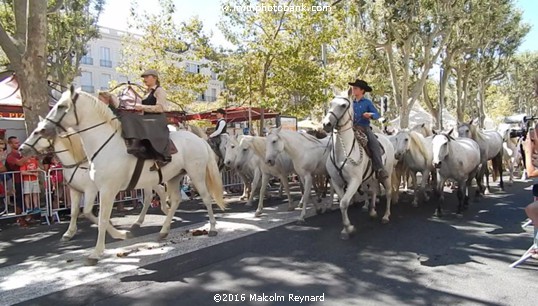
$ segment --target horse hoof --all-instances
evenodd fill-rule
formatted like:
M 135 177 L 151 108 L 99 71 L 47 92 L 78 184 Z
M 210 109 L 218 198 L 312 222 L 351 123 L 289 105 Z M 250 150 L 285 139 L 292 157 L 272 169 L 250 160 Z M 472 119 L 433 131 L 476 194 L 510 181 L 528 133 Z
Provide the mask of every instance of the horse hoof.
M 208 236 L 211 237 L 217 236 L 218 232 L 215 230 L 211 230 L 208 232 Z
M 261 211 L 256 211 L 255 216 L 256 217 L 261 217 L 262 213 Z
M 340 236 L 341 240 L 349 240 L 350 235 L 347 233 L 341 233 Z
M 374 212 L 369 214 L 370 218 L 374 219 L 377 218 L 377 214 L 378 213 Z
M 289 206 L 287 210 L 290 211 L 294 211 L 295 209 L 295 207 L 293 206 Z
M 323 210 L 321 209 L 316 209 L 316 214 L 319 215 L 323 213 Z
M 442 218 L 443 217 L 443 213 L 439 210 L 435 212 L 435 216 L 439 218 Z
M 248 202 L 244 205 L 247 207 L 251 207 L 254 205 L 252 203 Z
M 297 224 L 305 224 L 306 223 L 304 218 L 300 218 L 297 220 Z
M 125 233 L 126 239 L 130 239 L 134 238 L 134 234 L 130 231 L 128 231 Z
M 386 217 L 382 218 L 382 224 L 388 224 L 390 220 L 388 219 L 390 218 L 384 218 Z
M 417 208 L 418 207 L 418 203 L 414 202 L 412 203 L 412 207 Z
M 243 196 L 238 199 L 240 200 L 245 200 L 248 198 L 244 196 Z
M 158 240 L 161 241 L 167 238 L 168 234 L 169 233 L 159 233 L 159 237 Z
M 64 235 L 65 236 L 62 236 L 60 241 L 63 242 L 67 242 L 71 240 L 72 238 L 72 236 L 68 236 Z
M 141 225 L 137 223 L 136 223 L 132 225 L 130 229 L 132 230 L 136 230 L 140 229 Z
M 86 260 L 86 265 L 89 266 L 96 266 L 98 262 L 98 259 L 94 258 L 92 258 L 88 257 Z

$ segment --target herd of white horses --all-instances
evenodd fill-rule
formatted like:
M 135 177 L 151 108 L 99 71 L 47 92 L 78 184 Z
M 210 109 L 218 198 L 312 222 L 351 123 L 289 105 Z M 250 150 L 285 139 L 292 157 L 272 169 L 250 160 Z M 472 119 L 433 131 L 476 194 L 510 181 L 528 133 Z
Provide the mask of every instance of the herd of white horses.
M 277 177 L 288 197 L 289 210 L 295 209 L 288 184 L 288 177 L 295 173 L 300 179 L 302 190 L 300 221 L 304 221 L 307 205 L 311 203 L 311 188 L 315 189 L 318 195 L 324 192 L 326 177 L 330 180 L 331 197 L 323 205 L 320 199 L 312 201 L 319 214 L 331 208 L 333 201 L 333 190 L 337 194 L 343 222 L 341 239 L 347 239 L 355 230 L 348 217 L 348 207 L 362 194 L 367 193 L 370 216 L 376 217 L 376 197 L 383 189 L 386 196 L 386 208 L 381 222 L 389 222 L 392 203 L 397 202 L 402 177 L 407 184 L 408 178 L 417 183 L 417 173 L 421 174 L 420 188 L 416 188 L 413 205 L 418 205 L 420 194 L 428 202 L 427 186 L 431 186 L 436 196 L 441 197 L 436 211 L 440 216 L 445 182 L 450 179 L 458 185 L 458 214 L 468 205 L 468 190 L 474 178 L 478 184 L 477 194 L 486 191 L 482 184 L 484 175 L 489 191 L 488 161 L 492 161 L 494 175 L 502 180 L 503 158 L 510 173 L 510 182 L 520 159 L 517 140 L 495 131 L 482 131 L 472 124 L 459 124 L 456 138 L 453 131 L 436 133 L 422 124 L 410 129 L 406 129 L 389 136 L 380 132 L 376 134 L 383 148 L 383 163 L 390 177 L 378 182 L 366 151 L 356 140 L 352 126 L 353 110 L 350 99 L 336 96 L 330 103 L 329 110 L 322 123 L 328 137 L 319 139 L 309 134 L 274 128 L 264 137 L 221 135 L 220 149 L 226 166 L 239 174 L 245 185 L 243 198 L 248 198 L 247 205 L 251 206 L 256 193 L 259 199 L 255 215 L 259 217 L 263 212 L 263 201 L 270 178 Z M 121 124 L 108 105 L 92 95 L 70 88 L 61 98 L 20 147 L 22 155 L 40 154 L 53 151 L 64 166 L 64 176 L 68 184 L 72 201 L 77 204 L 84 195 L 84 215 L 98 225 L 98 235 L 96 247 L 88 258 L 88 264 L 95 264 L 104 253 L 106 232 L 116 239 L 127 239 L 130 231 L 115 229 L 110 222 L 114 199 L 118 192 L 128 187 L 138 159 L 127 153 L 125 142 L 121 135 Z M 212 208 L 213 200 L 223 211 L 227 208 L 223 198 L 222 178 L 217 163 L 217 156 L 206 141 L 207 137 L 198 129 L 171 131 L 170 136 L 178 150 L 169 164 L 162 168 L 162 174 L 148 170 L 154 161 L 147 160 L 135 188 L 144 190 L 144 207 L 134 226 L 142 225 L 152 198 L 152 189 L 162 198 L 161 208 L 166 217 L 159 235 L 161 239 L 168 235 L 172 219 L 181 200 L 180 183 L 187 174 L 207 209 L 210 222 L 209 236 L 217 235 L 216 223 Z M 71 205 L 71 222 L 62 239 L 69 240 L 75 235 L 77 228 L 76 220 L 80 213 L 78 205 Z M 98 219 L 91 212 L 97 193 L 99 197 L 100 208 Z

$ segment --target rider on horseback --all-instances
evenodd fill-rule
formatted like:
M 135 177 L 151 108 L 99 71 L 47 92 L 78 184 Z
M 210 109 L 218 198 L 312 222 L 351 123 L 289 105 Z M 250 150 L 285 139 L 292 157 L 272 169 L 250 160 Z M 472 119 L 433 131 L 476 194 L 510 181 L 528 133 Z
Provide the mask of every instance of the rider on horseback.
M 209 136 L 209 142 L 214 146 L 216 154 L 219 156 L 219 159 L 224 159 L 224 158 L 221 153 L 220 148 L 221 140 L 220 136 L 223 134 L 228 134 L 226 128 L 227 123 L 226 122 L 224 118 L 225 113 L 225 109 L 220 108 L 216 110 L 217 114 L 216 115 L 218 120 L 217 121 L 215 131 L 211 134 Z
M 151 119 L 159 121 L 159 129 L 154 130 L 154 132 L 163 133 L 162 137 L 158 136 L 164 140 L 169 140 L 169 132 L 166 119 L 164 113 L 167 109 L 166 91 L 160 86 L 159 75 L 157 71 L 153 69 L 147 69 L 141 76 L 149 92 L 142 101 L 142 104 L 135 105 L 135 110 L 144 112 L 144 116 L 152 116 Z M 162 148 L 155 149 L 156 157 L 156 164 L 150 168 L 151 171 L 155 171 L 169 163 L 171 160 L 171 155 L 167 144 L 165 141 Z M 137 140 L 141 142 L 145 140 Z
M 381 146 L 370 125 L 370 119 L 376 120 L 380 118 L 380 114 L 372 102 L 372 101 L 364 97 L 365 92 L 371 92 L 372 88 L 363 80 L 357 79 L 354 83 L 347 83 L 352 86 L 352 94 L 354 97 L 353 103 L 354 117 L 354 129 L 359 129 L 366 135 L 369 148 L 372 154 L 372 159 L 373 167 L 376 172 L 378 180 L 382 181 L 389 177 L 383 166 L 382 159 Z

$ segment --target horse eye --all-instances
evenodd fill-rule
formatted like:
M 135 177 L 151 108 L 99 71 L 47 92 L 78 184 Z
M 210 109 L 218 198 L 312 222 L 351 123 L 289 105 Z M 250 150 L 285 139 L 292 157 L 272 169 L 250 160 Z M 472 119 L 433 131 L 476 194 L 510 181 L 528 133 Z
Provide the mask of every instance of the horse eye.
M 247 150 L 247 148 L 243 148 L 243 151 L 246 152 Z
M 408 139 L 406 137 L 405 141 L 408 142 Z
M 345 108 L 345 105 L 341 104 L 343 105 L 340 105 L 341 108 Z
M 273 140 L 272 143 L 275 144 L 276 142 L 276 140 Z
M 236 147 L 233 145 L 230 147 L 233 149 Z

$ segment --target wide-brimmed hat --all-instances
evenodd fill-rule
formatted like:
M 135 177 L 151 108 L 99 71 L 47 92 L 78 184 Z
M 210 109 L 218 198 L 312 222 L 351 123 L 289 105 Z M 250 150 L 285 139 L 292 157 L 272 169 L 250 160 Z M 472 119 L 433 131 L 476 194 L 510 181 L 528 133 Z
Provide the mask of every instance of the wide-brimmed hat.
M 152 75 L 156 77 L 160 76 L 159 75 L 158 71 L 153 69 L 149 69 L 145 71 L 143 72 L 145 73 L 141 74 L 141 77 L 143 77 L 147 76 Z
M 356 79 L 355 82 L 351 83 L 347 83 L 351 86 L 358 87 L 364 90 L 366 91 L 364 92 L 371 92 L 372 90 L 372 89 L 365 80 Z

